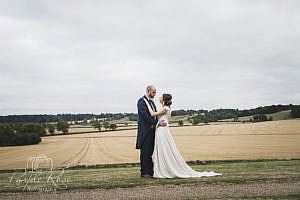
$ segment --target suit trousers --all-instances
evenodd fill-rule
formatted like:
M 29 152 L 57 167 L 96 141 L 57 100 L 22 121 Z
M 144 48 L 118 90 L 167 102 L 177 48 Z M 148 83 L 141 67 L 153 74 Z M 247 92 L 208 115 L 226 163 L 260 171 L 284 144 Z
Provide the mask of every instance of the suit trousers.
M 147 133 L 142 145 L 141 144 L 140 155 L 141 174 L 142 175 L 147 174 L 153 176 L 154 171 L 153 170 L 153 165 L 152 156 L 154 149 L 155 130 L 156 129 L 151 129 L 151 131 Z

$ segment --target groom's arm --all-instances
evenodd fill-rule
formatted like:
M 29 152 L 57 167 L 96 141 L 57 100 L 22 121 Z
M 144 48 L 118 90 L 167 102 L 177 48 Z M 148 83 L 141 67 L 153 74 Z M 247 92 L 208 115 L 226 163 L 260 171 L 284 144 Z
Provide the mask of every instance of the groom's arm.
M 158 121 L 153 117 L 150 116 L 152 115 L 150 115 L 147 107 L 145 102 L 141 99 L 138 102 L 138 108 L 141 115 L 146 122 L 153 125 L 156 125 Z

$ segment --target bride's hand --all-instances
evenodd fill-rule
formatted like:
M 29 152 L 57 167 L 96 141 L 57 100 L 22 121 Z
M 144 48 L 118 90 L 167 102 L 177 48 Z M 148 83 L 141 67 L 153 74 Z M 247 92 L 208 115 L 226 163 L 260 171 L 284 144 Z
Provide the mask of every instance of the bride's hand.
M 159 121 L 158 127 L 166 127 L 167 125 L 167 123 L 163 120 L 161 121 Z

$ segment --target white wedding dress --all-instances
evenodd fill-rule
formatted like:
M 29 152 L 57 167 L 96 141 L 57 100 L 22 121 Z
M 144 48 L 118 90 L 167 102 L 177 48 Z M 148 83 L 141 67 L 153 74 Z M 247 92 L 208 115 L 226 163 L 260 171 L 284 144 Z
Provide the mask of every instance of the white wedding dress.
M 212 171 L 208 172 L 204 171 L 205 172 L 198 172 L 192 169 L 185 161 L 178 150 L 169 129 L 168 125 L 164 127 L 157 127 L 155 134 L 155 142 L 153 156 L 152 155 L 154 166 L 154 173 L 153 177 L 158 178 L 174 178 L 176 177 L 181 178 L 200 177 L 204 177 L 222 175 L 221 173 L 216 173 Z M 169 119 L 171 116 L 171 111 L 169 107 L 165 106 L 163 107 L 167 109 L 167 113 L 163 115 L 158 118 L 159 121 L 164 120 L 167 124 Z

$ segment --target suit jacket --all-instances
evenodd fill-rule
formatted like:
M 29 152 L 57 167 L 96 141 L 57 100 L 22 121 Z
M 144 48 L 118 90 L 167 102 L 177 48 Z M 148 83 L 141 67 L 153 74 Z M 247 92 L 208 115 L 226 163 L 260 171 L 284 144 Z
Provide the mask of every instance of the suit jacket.
M 138 130 L 136 144 L 136 149 L 140 149 L 147 134 L 155 134 L 155 128 L 158 121 L 156 118 L 151 116 L 149 112 L 148 108 L 144 100 L 145 97 L 147 101 L 148 100 L 146 96 L 144 96 L 140 98 L 137 103 L 138 113 Z M 156 107 L 154 103 L 153 102 L 154 109 L 156 112 Z

